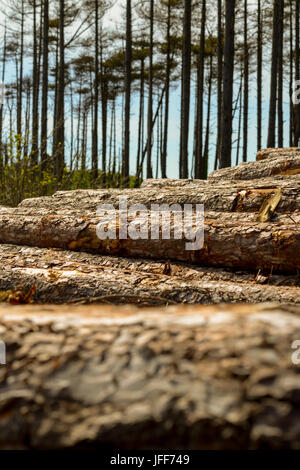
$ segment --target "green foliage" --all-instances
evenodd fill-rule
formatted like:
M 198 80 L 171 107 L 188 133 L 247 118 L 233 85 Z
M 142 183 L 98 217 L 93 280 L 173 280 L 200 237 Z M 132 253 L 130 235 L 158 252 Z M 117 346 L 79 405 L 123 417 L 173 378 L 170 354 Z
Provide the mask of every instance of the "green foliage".
M 123 184 L 120 173 L 107 172 L 106 174 L 100 172 L 95 180 L 92 170 L 83 170 L 75 169 L 71 171 L 69 168 L 65 167 L 63 173 L 62 179 L 59 183 L 55 175 L 55 168 L 52 157 L 48 157 L 46 168 L 42 168 L 41 164 L 34 165 L 32 156 L 25 154 L 29 142 L 18 134 L 14 134 L 9 137 L 6 156 L 0 156 L 0 205 L 9 206 L 16 206 L 23 200 L 29 198 L 43 196 L 49 196 L 58 190 L 70 190 L 95 188 L 114 188 L 121 187 Z M 141 181 L 136 182 L 135 177 L 131 176 L 129 182 L 129 187 L 135 187 L 141 183 Z

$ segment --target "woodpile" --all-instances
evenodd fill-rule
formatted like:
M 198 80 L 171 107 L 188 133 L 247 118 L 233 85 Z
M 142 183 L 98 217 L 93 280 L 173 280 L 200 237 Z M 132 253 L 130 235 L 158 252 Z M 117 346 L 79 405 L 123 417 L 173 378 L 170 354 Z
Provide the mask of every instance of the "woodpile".
M 0 363 L 0 448 L 69 449 L 117 448 L 122 449 L 268 449 L 299 448 L 299 352 L 294 347 L 300 339 L 300 199 L 299 152 L 295 149 L 267 149 L 259 153 L 256 161 L 212 173 L 208 180 L 146 180 L 139 189 L 112 189 L 60 191 L 51 196 L 25 200 L 16 208 L 1 207 L 0 215 Z M 190 237 L 163 239 L 162 219 L 158 225 L 158 239 L 124 239 L 119 235 L 136 221 L 132 213 L 125 222 L 119 210 L 120 197 L 126 197 L 128 207 L 139 203 L 140 228 L 149 227 L 148 212 L 152 204 L 179 205 L 171 216 L 171 227 L 177 228 L 184 204 L 205 204 L 203 245 L 200 249 L 186 250 Z M 106 230 L 116 231 L 116 238 L 100 240 L 96 232 L 102 219 L 97 210 L 101 204 L 107 204 Z M 6 355 L 3 362 L 3 344 Z
M 0 243 L 13 244 L 87 252 L 110 256 L 163 260 L 218 268 L 250 270 L 254 272 L 263 271 L 265 275 L 280 273 L 297 275 L 300 268 L 300 199 L 299 195 L 300 185 L 299 175 L 270 177 L 281 164 L 296 168 L 299 163 L 300 154 L 294 149 L 262 151 L 258 161 L 220 170 L 212 173 L 208 181 L 187 180 L 181 181 L 160 180 L 146 181 L 140 189 L 85 190 L 58 192 L 53 196 L 25 200 L 16 208 L 3 208 L 0 215 Z M 186 204 L 204 204 L 205 212 L 203 242 L 201 249 L 185 249 L 192 240 L 184 234 L 178 239 L 163 239 L 162 218 L 158 223 L 158 240 L 150 237 L 150 221 L 148 211 L 153 204 L 167 205 L 177 204 L 180 210 Z M 148 235 L 140 239 L 124 238 L 119 234 L 134 224 L 133 216 L 124 221 L 118 211 L 120 197 L 127 197 L 127 205 L 140 204 L 144 209 L 143 223 Z M 102 219 L 97 214 L 97 207 L 102 204 L 108 205 L 112 210 L 106 229 L 111 233 L 116 233 L 115 239 L 98 239 L 97 226 Z M 171 216 L 171 226 L 177 227 L 178 217 L 183 220 L 183 212 Z M 276 196 L 274 208 L 269 202 Z

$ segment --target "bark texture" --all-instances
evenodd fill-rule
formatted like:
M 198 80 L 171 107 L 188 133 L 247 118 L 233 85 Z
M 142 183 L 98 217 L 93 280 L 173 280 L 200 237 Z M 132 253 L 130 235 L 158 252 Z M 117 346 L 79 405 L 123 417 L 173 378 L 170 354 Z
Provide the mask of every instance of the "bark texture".
M 281 155 L 277 156 L 276 154 L 262 160 L 259 160 L 255 162 L 244 162 L 237 166 L 228 168 L 224 168 L 212 172 L 208 178 L 211 182 L 215 180 L 252 180 L 252 179 L 269 177 L 275 175 L 293 175 L 300 174 L 300 155 L 298 151 L 293 154 L 286 153 L 286 156 Z
M 141 306 L 150 305 L 162 305 L 176 303 L 195 303 L 208 304 L 244 302 L 254 303 L 263 302 L 300 303 L 300 276 L 269 275 L 262 272 L 254 274 L 246 271 L 227 271 L 223 269 L 194 267 L 182 264 L 150 261 L 88 254 L 49 249 L 33 248 L 8 245 L 0 245 L 0 300 L 8 302 L 14 300 L 19 293 L 25 294 L 35 287 L 36 291 L 30 301 L 37 303 L 62 303 L 66 302 L 87 303 L 134 303 Z
M 145 180 L 141 189 L 122 189 L 59 191 L 52 196 L 27 199 L 20 203 L 19 208 L 40 210 L 45 208 L 53 211 L 66 210 L 82 210 L 82 215 L 88 211 L 96 211 L 99 204 L 112 204 L 117 209 L 120 195 L 126 197 L 128 205 L 143 204 L 148 208 L 153 204 L 204 204 L 206 211 L 233 212 L 258 212 L 265 198 L 273 195 L 277 189 L 281 188 L 282 195 L 281 200 L 277 208 L 277 212 L 300 210 L 300 177 L 292 176 L 290 177 L 281 177 L 281 179 L 268 178 L 252 181 L 217 181 L 213 185 L 203 180 Z
M 256 159 L 258 161 L 266 159 L 271 157 L 282 158 L 291 157 L 289 156 L 295 157 L 299 157 L 300 153 L 300 148 L 296 147 L 289 147 L 285 148 L 272 148 L 262 149 L 257 152 Z
M 230 213 L 206 212 L 204 223 L 204 244 L 202 249 L 189 251 L 186 244 L 191 242 L 184 233 L 182 239 L 176 240 L 171 234 L 171 239 L 165 240 L 161 238 L 162 228 L 160 219 L 159 239 L 120 239 L 119 232 L 121 228 L 132 226 L 134 219 L 123 222 L 118 218 L 106 217 L 108 230 L 116 230 L 117 238 L 100 240 L 97 235 L 96 231 L 98 223 L 103 219 L 92 214 L 81 215 L 78 211 L 53 212 L 46 209 L 40 210 L 38 216 L 36 210 L 23 208 L 10 209 L 5 208 L 0 215 L 0 243 L 59 248 L 80 251 L 87 251 L 102 254 L 131 257 L 161 259 L 170 259 L 178 261 L 183 261 L 204 266 L 220 266 L 229 268 L 260 269 L 270 269 L 276 272 L 294 272 L 300 268 L 300 235 L 299 228 L 300 214 L 295 212 L 288 214 L 277 215 L 270 222 L 262 223 L 255 221 L 253 214 L 241 213 Z M 141 224 L 147 224 L 147 212 Z M 171 217 L 172 227 L 176 217 Z
M 292 362 L 298 354 L 290 347 L 300 336 L 300 307 L 272 304 L 249 305 L 224 305 L 212 307 L 185 306 L 139 310 L 132 306 L 123 307 L 105 306 L 23 306 L 0 306 L 1 339 L 6 343 L 6 365 L 0 365 L 1 418 L 0 423 L 0 447 L 41 449 L 80 448 L 145 449 L 149 448 L 206 449 L 300 449 L 300 436 L 299 367 Z

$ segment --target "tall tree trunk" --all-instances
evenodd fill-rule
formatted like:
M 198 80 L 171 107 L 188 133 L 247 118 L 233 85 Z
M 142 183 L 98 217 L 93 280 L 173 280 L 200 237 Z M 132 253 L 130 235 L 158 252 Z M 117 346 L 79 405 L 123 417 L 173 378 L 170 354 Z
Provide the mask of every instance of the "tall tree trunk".
M 244 58 L 243 56 L 244 64 L 244 102 L 243 125 L 243 162 L 247 162 L 248 142 L 248 113 L 249 91 L 249 62 L 248 39 L 248 1 L 244 0 Z
M 58 101 L 58 86 L 59 64 L 59 24 L 56 29 L 55 56 L 55 74 L 54 97 L 54 101 L 53 124 L 53 129 L 52 152 L 53 157 L 56 153 L 58 138 L 58 120 L 57 115 L 58 105 L 57 107 Z
M 228 167 L 231 166 L 232 133 L 232 108 L 233 88 L 234 66 L 235 19 L 235 0 L 226 0 L 225 7 L 226 5 L 226 22 L 225 35 L 224 58 L 223 96 L 222 117 L 222 140 L 220 160 L 220 168 Z
M 93 120 L 92 143 L 92 168 L 93 178 L 96 179 L 98 175 L 98 111 L 99 91 L 99 87 L 98 83 L 99 77 L 99 4 L 98 0 L 95 0 L 95 65 L 94 88 L 94 115 Z
M 188 178 L 188 148 L 189 126 L 190 100 L 190 86 L 191 64 L 191 0 L 185 0 L 184 5 L 184 21 L 183 40 L 182 63 L 182 90 L 181 97 L 182 95 L 181 112 L 181 139 L 180 146 L 181 150 L 180 175 L 181 178 Z
M 138 146 L 137 151 L 136 170 L 136 174 L 138 174 L 140 165 L 141 158 L 141 154 L 143 149 L 142 128 L 143 126 L 144 102 L 144 73 L 145 75 L 144 68 L 144 60 L 142 57 L 141 61 L 141 65 L 140 74 L 141 74 L 140 81 L 140 97 L 139 114 L 138 135 Z
M 130 148 L 130 113 L 131 91 L 131 62 L 132 58 L 131 29 L 131 0 L 127 0 L 126 17 L 126 46 L 125 69 L 125 130 L 124 134 L 125 138 L 124 147 L 124 152 L 122 169 L 123 183 L 124 187 L 129 185 L 129 170 Z
M 282 1 L 280 5 L 279 20 L 279 35 L 278 58 L 278 147 L 281 148 L 283 147 L 283 37 L 284 29 L 283 31 L 284 21 L 284 2 Z
M 47 163 L 47 130 L 48 96 L 48 36 L 49 12 L 49 5 L 48 0 L 44 0 L 43 7 L 43 58 L 42 81 L 42 99 L 41 122 L 41 166 L 42 170 L 46 169 Z
M 23 72 L 24 50 L 24 19 L 25 15 L 24 8 L 24 0 L 21 0 L 21 34 L 20 41 L 21 39 L 20 50 L 20 72 L 19 81 L 17 105 L 17 133 L 20 137 L 21 139 L 22 131 L 22 109 L 23 87 Z
M 200 40 L 200 45 L 197 72 L 197 107 L 196 114 L 197 112 L 196 123 L 196 133 L 195 156 L 195 178 L 202 178 L 201 171 L 203 148 L 203 108 L 204 86 L 204 66 L 205 44 L 206 11 L 206 0 L 202 0 L 202 5 L 201 27 Z
M 241 92 L 243 84 L 243 71 L 241 67 L 240 81 L 240 85 L 239 102 L 239 108 L 238 127 L 237 145 L 236 158 L 236 167 L 239 163 L 240 146 L 241 134 L 242 114 L 243 100 L 243 96 Z
M 279 37 L 280 7 L 281 0 L 274 0 L 273 7 L 273 22 L 272 45 L 272 57 L 271 74 L 270 93 L 269 114 L 268 137 L 267 143 L 267 147 L 275 147 L 276 142 L 275 141 L 276 115 L 277 86 L 278 62 L 279 41 Z
M 257 151 L 261 149 L 262 145 L 262 30 L 261 7 L 261 0 L 258 0 L 257 9 Z
M 59 55 L 60 59 L 59 64 L 58 94 L 57 113 L 57 122 L 58 130 L 57 134 L 58 138 L 56 156 L 56 171 L 58 182 L 62 180 L 64 165 L 64 101 L 65 79 L 65 71 L 64 40 L 64 0 L 60 0 L 60 5 L 59 48 Z
M 38 89 L 38 62 L 37 39 L 37 30 L 36 11 L 37 9 L 36 4 L 36 0 L 33 0 L 33 65 L 32 100 L 32 137 L 31 158 L 32 164 L 35 165 L 38 163 Z
M 289 56 L 289 71 L 290 75 L 289 80 L 289 94 L 290 98 L 289 105 L 289 146 L 292 147 L 293 145 L 293 104 L 292 100 L 293 86 L 293 75 L 294 71 L 293 64 L 294 57 L 293 44 L 293 12 L 294 14 L 293 6 L 293 2 L 294 1 L 290 0 L 290 19 L 289 24 L 290 28 L 289 43 L 290 47 Z
M 154 10 L 154 0 L 150 0 L 150 27 L 149 50 L 149 79 L 148 84 L 149 82 L 148 103 L 148 108 L 147 131 L 147 178 L 152 178 L 152 165 L 151 161 L 152 149 L 152 133 L 153 129 L 152 124 L 152 114 L 153 114 L 152 110 L 153 90 L 153 44 Z
M 1 79 L 2 83 L 2 86 L 4 86 L 5 80 L 6 65 L 7 45 L 7 31 L 6 20 L 5 22 L 4 33 L 3 46 L 2 67 L 2 75 Z M 3 145 L 3 103 L 0 103 L 0 169 L 2 168 L 3 162 L 3 150 L 4 152 Z
M 166 170 L 167 162 L 167 155 L 168 137 L 169 115 L 169 103 L 170 85 L 171 63 L 171 33 L 170 35 L 171 29 L 171 0 L 168 0 L 167 9 L 167 50 L 166 65 L 165 88 L 165 102 L 164 129 L 163 144 L 161 160 L 161 170 L 162 178 L 167 178 Z
M 210 126 L 211 104 L 212 85 L 213 63 L 213 56 L 211 53 L 209 60 L 209 68 L 208 91 L 208 95 L 207 112 L 206 133 L 204 151 L 203 158 L 203 162 L 201 170 L 201 174 L 203 179 L 207 179 L 208 171 L 209 148 Z
M 218 0 L 218 28 L 217 51 L 218 60 L 217 71 L 217 104 L 218 102 L 217 111 L 218 114 L 217 119 L 217 140 L 215 158 L 214 169 L 216 170 L 220 161 L 221 143 L 222 119 L 222 99 L 223 71 L 223 38 L 222 15 L 222 0 Z
M 300 32 L 300 24 L 299 26 L 300 18 L 300 5 L 299 1 L 296 1 L 295 29 L 295 79 L 297 82 L 300 78 L 300 36 L 299 38 Z M 294 142 L 294 146 L 298 146 L 299 142 L 300 134 L 300 105 L 295 104 L 293 108 L 293 122 Z

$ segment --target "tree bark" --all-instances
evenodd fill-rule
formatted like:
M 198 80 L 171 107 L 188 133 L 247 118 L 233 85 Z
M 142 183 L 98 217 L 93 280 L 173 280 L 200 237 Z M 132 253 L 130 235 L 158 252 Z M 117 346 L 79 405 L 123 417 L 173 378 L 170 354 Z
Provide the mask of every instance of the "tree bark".
M 257 5 L 257 152 L 262 148 L 262 54 L 263 44 L 262 29 L 261 6 L 261 0 L 258 0 Z
M 126 15 L 126 50 L 125 67 L 126 71 L 125 76 L 125 133 L 124 154 L 123 167 L 122 171 L 122 175 L 124 179 L 123 183 L 124 187 L 129 185 L 129 171 L 130 149 L 130 112 L 131 90 L 131 64 L 132 48 L 131 35 L 132 37 L 131 28 L 131 0 L 127 0 Z
M 223 75 L 223 36 L 222 13 L 222 0 L 218 0 L 218 25 L 217 54 L 218 58 L 217 71 L 217 101 L 218 105 L 217 129 L 217 135 L 216 152 L 215 157 L 214 170 L 218 169 L 218 166 L 220 159 L 222 128 L 222 103 L 223 99 L 222 95 Z
M 95 62 L 94 85 L 94 116 L 92 138 L 92 166 L 93 176 L 96 181 L 98 174 L 98 113 L 99 91 L 99 24 L 99 9 L 98 0 L 95 0 L 95 54 Z
M 47 166 L 47 129 L 48 107 L 48 70 L 49 66 L 48 61 L 48 35 L 49 13 L 49 4 L 48 0 L 44 0 L 43 7 L 43 58 L 42 81 L 42 100 L 41 123 L 41 168 L 44 170 Z
M 194 237 L 189 237 L 185 232 L 180 239 L 175 239 L 171 229 L 171 239 L 162 239 L 162 220 L 158 225 L 158 238 L 152 237 L 148 225 L 148 212 L 141 212 L 140 219 L 147 229 L 146 234 L 147 239 L 124 238 L 120 231 L 134 230 L 135 217 L 130 216 L 124 221 L 119 213 L 109 212 L 105 219 L 91 213 L 83 215 L 81 211 L 75 210 L 57 212 L 41 208 L 38 215 L 31 209 L 19 208 L 13 209 L 3 208 L 0 218 L 0 243 L 8 243 L 44 247 L 49 247 L 129 257 L 148 257 L 154 259 L 168 259 L 206 266 L 219 266 L 231 268 L 254 269 L 265 269 L 277 272 L 294 272 L 300 268 L 300 258 L 294 255 L 300 251 L 299 215 L 295 213 L 276 216 L 276 220 L 265 223 L 257 222 L 253 214 L 237 213 L 206 212 L 204 223 L 204 243 L 201 249 L 188 249 L 186 244 L 195 241 Z M 98 238 L 96 230 L 100 221 L 104 221 L 111 237 L 104 240 Z M 171 227 L 178 224 L 178 220 L 173 213 L 171 219 Z M 202 228 L 193 221 L 192 226 L 194 230 Z M 178 212 L 177 216 L 183 217 L 182 212 Z
M 32 93 L 32 138 L 31 159 L 33 165 L 37 165 L 38 161 L 38 97 L 39 86 L 38 79 L 38 55 L 37 32 L 37 26 L 36 15 L 37 11 L 36 0 L 33 0 L 33 58 L 33 62 Z
M 206 16 L 206 0 L 202 1 L 201 29 L 200 38 L 200 43 L 197 72 L 197 83 L 196 120 L 196 133 L 195 156 L 195 169 L 194 173 L 196 178 L 202 178 L 204 177 L 201 171 L 201 161 L 203 153 L 203 107 L 204 85 L 204 68 L 205 62 L 204 58 L 205 52 L 205 38 Z
M 293 153 L 287 153 L 285 157 L 283 153 L 276 154 L 275 153 L 267 159 L 244 163 L 235 167 L 221 169 L 213 172 L 208 176 L 211 181 L 216 179 L 245 180 L 250 180 L 252 179 L 269 177 L 275 175 L 296 175 L 300 173 L 300 155 L 298 151 Z
M 148 308 L 142 311 L 134 307 L 98 306 L 13 306 L 0 306 L 1 338 L 6 344 L 6 364 L 1 364 L 1 402 L 0 447 L 12 449 L 56 449 L 61 448 L 106 449 L 205 449 L 299 449 L 300 436 L 299 431 L 298 368 L 291 362 L 300 356 L 291 346 L 300 333 L 299 307 L 274 304 L 254 305 L 188 306 Z
M 154 14 L 154 0 L 150 0 L 150 22 L 149 27 L 150 25 L 149 44 L 149 66 L 148 89 L 149 87 L 148 94 L 148 104 L 147 127 L 147 178 L 153 178 L 152 169 L 152 160 L 151 162 L 152 154 L 152 134 L 153 130 L 152 121 L 153 107 L 152 109 L 153 89 L 153 46 Z
M 181 124 L 180 147 L 180 178 L 188 178 L 188 151 L 189 129 L 190 99 L 191 50 L 191 0 L 185 0 L 184 5 L 184 17 L 183 38 L 182 61 L 182 81 L 181 104 Z
M 104 203 L 113 204 L 116 208 L 119 203 L 119 196 L 126 196 L 128 205 L 143 204 L 148 208 L 155 203 L 164 204 L 205 204 L 205 210 L 221 212 L 258 212 L 265 198 L 273 195 L 280 186 L 282 195 L 276 211 L 280 213 L 289 212 L 300 210 L 300 181 L 294 177 L 277 177 L 281 179 L 267 178 L 254 181 L 231 181 L 215 180 L 213 185 L 203 180 L 172 180 L 168 179 L 156 180 L 145 180 L 141 189 L 122 190 L 118 189 L 62 191 L 56 192 L 53 196 L 27 199 L 21 202 L 19 206 L 20 210 L 33 210 L 37 211 L 45 209 L 50 211 L 73 210 L 79 210 L 83 213 L 90 212 L 96 213 L 97 206 Z M 158 201 L 157 194 L 158 188 L 160 196 Z
M 279 37 L 280 9 L 280 0 L 274 0 L 273 5 L 273 22 L 272 45 L 272 56 L 271 75 L 270 92 L 269 113 L 268 136 L 267 147 L 276 147 L 275 137 L 276 117 L 276 109 L 278 74 L 278 61 L 279 41 Z
M 222 139 L 220 161 L 220 168 L 231 167 L 232 136 L 232 109 L 233 87 L 234 65 L 234 54 L 235 32 L 235 0 L 226 0 L 226 26 L 225 35 L 224 58 L 223 95 L 222 118 Z
M 243 162 L 247 162 L 248 152 L 248 116 L 249 112 L 248 108 L 249 102 L 249 59 L 248 36 L 248 0 L 244 0 L 244 55 L 243 59 L 244 75 L 244 96 L 243 103 L 244 101 L 243 116 Z
M 300 303 L 299 277 L 295 276 L 277 275 L 268 276 L 263 273 L 237 272 L 214 268 L 192 267 L 188 265 L 172 263 L 167 273 L 165 262 L 122 258 L 41 248 L 9 245 L 0 245 L 0 258 L 1 262 L 0 277 L 0 299 L 7 302 L 16 290 L 26 293 L 35 285 L 36 291 L 30 300 L 35 303 L 116 303 L 134 303 L 142 306 L 147 305 L 181 303 L 206 303 L 213 304 L 223 302 L 247 302 L 251 303 L 262 302 Z

